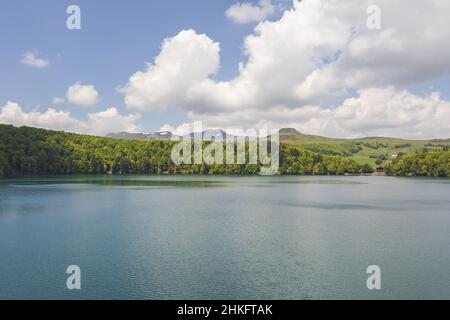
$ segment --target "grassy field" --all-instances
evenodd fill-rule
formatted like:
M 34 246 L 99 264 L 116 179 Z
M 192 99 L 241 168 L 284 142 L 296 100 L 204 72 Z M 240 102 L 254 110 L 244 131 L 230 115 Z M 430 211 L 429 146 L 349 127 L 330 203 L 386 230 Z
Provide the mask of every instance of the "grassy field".
M 377 137 L 373 137 L 353 139 L 339 139 L 303 134 L 294 129 L 282 129 L 280 132 L 280 141 L 286 143 L 292 144 L 309 150 L 323 154 L 336 155 L 349 157 L 361 164 L 367 163 L 375 167 L 383 166 L 388 161 L 400 154 L 409 154 L 417 152 L 430 151 L 441 151 L 450 147 L 450 139 L 442 140 L 409 140 L 393 138 Z

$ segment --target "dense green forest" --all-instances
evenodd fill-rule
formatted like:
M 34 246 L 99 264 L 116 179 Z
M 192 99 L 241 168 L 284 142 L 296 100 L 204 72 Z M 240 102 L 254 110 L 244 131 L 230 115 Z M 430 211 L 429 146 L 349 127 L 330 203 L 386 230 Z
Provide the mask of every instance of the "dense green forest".
M 179 165 L 174 165 L 171 159 L 171 150 L 176 142 L 166 141 L 135 141 L 106 138 L 26 127 L 17 128 L 9 125 L 0 125 L 0 177 L 34 175 L 69 174 L 129 174 L 133 173 L 150 174 L 170 173 L 197 174 L 259 174 L 261 164 L 209 165 L 205 164 Z M 282 143 L 280 147 L 280 174 L 307 175 L 335 175 L 369 173 L 374 171 L 373 165 L 367 164 L 361 164 L 348 157 L 320 153 L 294 145 Z M 445 151 L 400 156 L 386 166 L 388 173 L 395 175 L 414 175 L 449 176 L 450 152 Z M 204 142 L 202 146 L 207 147 L 208 142 Z
M 450 176 L 450 151 L 439 151 L 435 152 L 426 152 L 400 156 L 395 159 L 386 165 L 386 172 L 389 174 L 399 176 L 421 176 L 444 177 Z

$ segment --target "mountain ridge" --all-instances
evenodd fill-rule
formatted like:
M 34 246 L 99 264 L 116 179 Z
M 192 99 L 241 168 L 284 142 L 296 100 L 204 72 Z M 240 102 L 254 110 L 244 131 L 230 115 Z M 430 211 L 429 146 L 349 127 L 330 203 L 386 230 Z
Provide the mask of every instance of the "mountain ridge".
M 309 141 L 313 140 L 328 141 L 348 141 L 365 140 L 388 139 L 398 141 L 419 141 L 426 142 L 430 141 L 439 142 L 450 143 L 450 138 L 419 139 L 412 139 L 383 136 L 372 136 L 353 138 L 338 138 L 316 135 L 306 134 L 301 132 L 294 128 L 283 128 L 279 130 L 280 142 L 295 142 L 299 140 L 306 139 Z M 135 140 L 171 140 L 172 136 L 177 138 L 189 136 L 194 137 L 196 133 L 192 132 L 182 136 L 175 135 L 168 131 L 163 131 L 150 133 L 130 132 L 126 132 L 122 132 L 112 133 L 108 133 L 105 137 L 114 139 Z M 224 139 L 225 137 L 226 131 L 222 129 L 211 129 L 202 131 L 202 137 L 207 136 L 216 136 L 220 133 Z M 234 135 L 228 133 L 228 136 L 234 137 Z
M 338 138 L 333 138 L 315 135 L 305 134 L 300 132 L 294 128 L 283 128 L 279 130 L 279 138 L 281 143 L 299 147 L 319 154 L 349 157 L 361 164 L 367 163 L 375 167 L 381 167 L 387 164 L 391 159 L 404 154 L 411 154 L 426 151 L 437 151 L 450 149 L 450 139 L 445 139 L 413 140 L 401 138 L 389 137 Z M 138 136 L 146 140 L 170 140 L 173 136 L 166 133 L 153 133 L 146 136 Z M 205 132 L 208 132 L 208 137 L 220 134 L 224 137 L 225 131 L 220 129 L 205 130 L 201 136 L 203 140 L 212 140 L 210 139 L 205 139 Z M 121 137 L 125 136 L 129 140 L 134 140 L 135 134 L 118 136 Z M 192 132 L 182 137 L 189 136 L 194 139 L 197 139 Z M 117 137 L 112 135 L 108 137 Z

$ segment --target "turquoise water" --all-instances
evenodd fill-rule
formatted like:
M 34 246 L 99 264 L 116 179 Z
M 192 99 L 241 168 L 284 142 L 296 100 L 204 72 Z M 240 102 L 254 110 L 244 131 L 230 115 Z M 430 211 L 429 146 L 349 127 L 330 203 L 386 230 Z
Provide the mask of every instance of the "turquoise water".
M 414 298 L 450 299 L 450 180 L 379 177 L 211 177 L 197 176 L 181 177 L 165 176 L 85 177 L 59 177 L 42 179 L 0 180 L 0 298 L 67 299 L 346 299 Z M 369 291 L 366 286 L 366 268 L 370 265 L 380 265 L 382 290 Z M 66 290 L 66 268 L 70 265 L 80 265 L 82 290 Z

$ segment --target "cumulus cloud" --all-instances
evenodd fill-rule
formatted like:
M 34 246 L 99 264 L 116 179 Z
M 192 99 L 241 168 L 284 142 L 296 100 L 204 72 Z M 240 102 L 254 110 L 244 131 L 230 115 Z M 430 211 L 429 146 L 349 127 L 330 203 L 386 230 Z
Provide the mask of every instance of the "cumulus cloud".
M 270 0 L 260 0 L 257 5 L 247 2 L 241 3 L 237 3 L 228 8 L 225 14 L 230 19 L 234 22 L 240 24 L 244 24 L 252 22 L 258 22 L 264 20 L 275 12 L 275 8 L 272 4 Z
M 437 91 L 423 97 L 412 94 L 405 90 L 398 91 L 393 88 L 371 88 L 371 89 L 360 90 L 358 98 L 350 98 L 344 101 L 344 103 L 335 110 L 333 120 L 337 128 L 340 128 L 349 135 L 354 136 L 362 136 L 368 134 L 374 136 L 397 136 L 415 138 L 432 138 L 439 137 L 450 138 L 450 102 L 442 99 Z
M 431 128 L 424 124 L 434 117 L 431 113 L 421 114 L 426 118 L 419 123 L 417 109 L 398 106 L 397 119 L 410 119 L 412 131 L 407 129 L 407 122 L 397 121 L 397 129 L 377 126 L 358 127 L 343 123 L 341 110 L 350 110 L 345 104 L 335 109 L 328 106 L 329 100 L 350 102 L 359 100 L 358 108 L 363 109 L 366 105 L 376 107 L 375 94 L 369 94 L 376 87 L 396 101 L 397 94 L 387 94 L 395 88 L 403 89 L 413 85 L 450 75 L 450 30 L 447 26 L 450 13 L 450 2 L 442 0 L 421 1 L 359 0 L 338 1 L 334 0 L 294 0 L 293 8 L 285 11 L 279 21 L 265 21 L 258 24 L 253 33 L 245 38 L 243 48 L 247 59 L 239 63 L 239 74 L 230 80 L 219 81 L 212 77 L 219 69 L 219 44 L 205 35 L 199 35 L 193 30 L 182 31 L 177 35 L 164 41 L 161 52 L 152 65 L 146 70 L 136 72 L 124 87 L 125 101 L 128 106 L 143 111 L 163 110 L 172 107 L 184 110 L 191 120 L 202 120 L 214 126 L 233 125 L 237 126 L 293 123 L 312 132 L 323 133 L 329 132 L 341 135 L 352 135 L 390 132 L 400 135 L 423 136 L 432 134 Z M 381 7 L 382 30 L 369 30 L 366 23 L 368 18 L 367 9 L 371 4 Z M 412 98 L 404 102 L 414 101 L 427 110 L 432 110 L 431 105 L 439 105 L 440 110 L 446 109 L 446 102 L 439 98 L 436 103 L 437 94 L 416 98 Z M 442 133 L 449 137 L 449 131 L 439 132 L 435 129 L 435 136 Z M 360 92 L 355 97 L 351 98 L 351 92 Z M 358 119 L 359 113 L 354 111 L 353 116 Z
M 85 107 L 93 106 L 98 103 L 99 97 L 98 93 L 94 85 L 84 85 L 78 82 L 68 88 L 66 95 L 67 100 L 71 103 Z
M 59 111 L 52 108 L 47 109 L 44 113 L 32 109 L 30 112 L 24 112 L 20 105 L 16 103 L 8 101 L 0 110 L 0 123 L 5 124 L 11 124 L 17 126 L 23 126 L 25 125 L 58 130 L 67 130 L 69 131 L 77 127 L 79 123 L 76 119 L 72 118 L 69 112 Z
M 54 130 L 62 130 L 72 132 L 99 135 L 104 135 L 111 132 L 117 132 L 121 131 L 134 132 L 141 131 L 142 127 L 136 123 L 140 118 L 140 114 L 121 115 L 117 109 L 113 107 L 101 112 L 95 113 L 89 113 L 86 120 L 79 120 L 75 118 L 68 112 L 50 108 L 43 112 L 36 110 L 32 110 L 28 112 L 24 111 L 19 104 L 12 102 L 7 102 L 0 110 L 0 123 L 5 124 L 11 124 L 17 126 L 30 126 Z
M 186 91 L 192 84 L 205 79 L 209 76 L 215 74 L 219 68 L 219 45 L 203 34 L 198 34 L 192 30 L 184 30 L 174 37 L 164 40 L 160 54 L 155 59 L 154 64 L 148 64 L 147 70 L 139 71 L 131 76 L 127 85 L 119 90 L 125 94 L 125 103 L 127 106 L 146 111 L 161 111 L 186 99 Z
M 113 132 L 138 132 L 142 131 L 142 127 L 135 123 L 142 117 L 138 114 L 121 115 L 119 111 L 115 107 L 111 107 L 106 110 L 101 112 L 95 113 L 89 113 L 87 121 L 83 125 L 90 131 L 94 133 L 102 135 Z
M 219 63 L 219 45 L 205 35 L 199 36 L 192 30 L 182 32 L 173 38 L 165 40 L 160 54 L 155 61 L 155 66 L 144 72 L 137 72 L 126 85 L 125 100 L 128 106 L 151 111 L 161 105 L 179 107 L 189 111 L 213 112 L 253 107 L 268 108 L 281 104 L 296 106 L 303 101 L 297 98 L 295 91 L 296 86 L 303 82 L 307 75 L 322 65 L 322 60 L 328 57 L 333 57 L 339 49 L 345 46 L 352 31 L 351 26 L 332 16 L 336 13 L 331 10 L 323 10 L 321 0 L 314 1 L 306 0 L 297 4 L 294 9 L 286 11 L 280 21 L 273 22 L 265 21 L 254 28 L 256 33 L 245 38 L 244 47 L 248 60 L 240 64 L 240 74 L 235 78 L 228 81 L 217 81 L 209 77 L 207 72 L 192 72 L 200 67 L 191 63 L 192 57 L 201 56 L 204 63 L 213 62 L 209 74 L 217 71 Z M 190 35 L 188 47 L 192 49 L 188 52 L 183 47 L 176 51 L 177 55 L 170 55 L 165 68 L 159 68 L 159 58 L 166 55 L 168 44 L 175 42 L 186 33 Z M 156 83 L 156 79 L 167 85 L 159 89 L 160 84 Z M 184 81 L 177 81 L 179 76 Z
M 27 51 L 22 55 L 21 62 L 24 64 L 37 68 L 43 68 L 47 67 L 50 63 L 48 59 L 40 58 L 37 51 Z
M 435 92 L 425 96 L 417 96 L 405 90 L 397 90 L 391 86 L 387 88 L 371 88 L 360 90 L 357 97 L 348 98 L 342 104 L 335 108 L 310 105 L 294 108 L 289 108 L 280 106 L 265 110 L 250 108 L 233 112 L 202 115 L 196 119 L 202 119 L 205 127 L 220 127 L 225 129 L 242 128 L 276 128 L 293 127 L 305 133 L 337 137 L 385 136 L 405 138 L 428 139 L 439 137 L 444 138 L 450 138 L 450 102 L 442 99 L 439 94 Z

